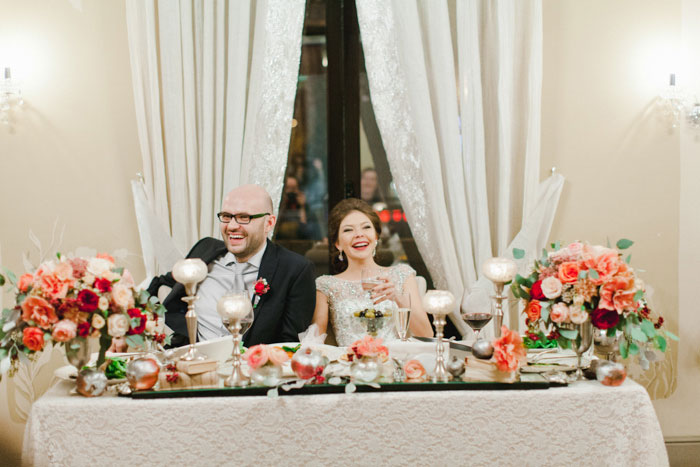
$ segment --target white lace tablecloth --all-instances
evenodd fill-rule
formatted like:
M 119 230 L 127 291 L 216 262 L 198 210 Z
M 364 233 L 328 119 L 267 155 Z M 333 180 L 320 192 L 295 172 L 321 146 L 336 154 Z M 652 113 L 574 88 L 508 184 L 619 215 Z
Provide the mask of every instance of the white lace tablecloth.
M 352 394 L 263 397 L 186 398 L 142 400 L 118 397 L 85 398 L 67 395 L 71 384 L 63 381 L 34 404 L 25 431 L 23 455 L 24 465 L 234 465 L 345 465 L 366 464 L 389 465 L 421 464 L 440 465 L 562 465 L 661 466 L 669 464 L 660 427 L 646 390 L 629 380 L 620 387 L 611 389 L 596 382 L 581 382 L 568 387 L 541 390 L 398 392 Z

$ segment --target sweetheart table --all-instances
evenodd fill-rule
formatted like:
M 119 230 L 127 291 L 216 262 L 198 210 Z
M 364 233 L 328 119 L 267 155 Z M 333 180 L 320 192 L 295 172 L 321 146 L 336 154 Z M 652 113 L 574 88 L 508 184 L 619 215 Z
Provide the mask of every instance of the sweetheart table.
M 394 392 L 286 396 L 206 397 L 139 400 L 124 397 L 106 396 L 90 399 L 68 394 L 73 383 L 62 381 L 34 403 L 24 434 L 23 465 L 214 465 L 229 464 L 252 465 L 444 464 L 469 465 L 568 465 L 663 466 L 669 463 L 660 426 L 645 389 L 629 380 L 616 389 L 588 381 L 546 390 L 494 390 Z

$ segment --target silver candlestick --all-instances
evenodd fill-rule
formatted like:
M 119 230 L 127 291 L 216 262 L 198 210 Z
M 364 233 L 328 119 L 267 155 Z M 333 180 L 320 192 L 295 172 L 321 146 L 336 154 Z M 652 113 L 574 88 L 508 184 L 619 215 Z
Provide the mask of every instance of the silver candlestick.
M 195 348 L 195 344 L 197 337 L 197 315 L 195 311 L 194 303 L 198 297 L 195 296 L 198 284 L 207 277 L 208 270 L 206 265 L 201 259 L 195 258 L 179 260 L 173 267 L 172 274 L 174 279 L 185 286 L 186 296 L 181 299 L 187 303 L 187 312 L 185 315 L 190 345 L 187 352 L 179 358 L 181 360 L 188 361 L 204 359 Z
M 236 387 L 247 386 L 249 383 L 249 378 L 244 375 L 241 368 L 242 363 L 241 360 L 240 345 L 242 336 L 240 332 L 241 330 L 241 320 L 248 316 L 253 314 L 252 305 L 249 296 L 247 292 L 228 294 L 221 297 L 217 304 L 217 311 L 233 337 L 232 366 L 232 375 L 224 381 L 227 387 Z
M 485 276 L 494 283 L 496 294 L 492 296 L 494 303 L 493 321 L 495 338 L 501 337 L 501 329 L 504 315 L 503 308 L 503 299 L 507 300 L 507 295 L 503 294 L 505 284 L 511 281 L 517 273 L 517 266 L 515 262 L 509 258 L 495 257 L 483 262 L 482 271 Z
M 430 290 L 423 296 L 423 306 L 426 312 L 433 315 L 433 323 L 436 329 L 436 361 L 434 374 L 432 378 L 432 382 L 447 382 L 452 378 L 448 372 L 445 364 L 443 340 L 443 330 L 446 323 L 446 316 L 455 309 L 455 300 L 454 296 L 451 292 L 444 290 Z

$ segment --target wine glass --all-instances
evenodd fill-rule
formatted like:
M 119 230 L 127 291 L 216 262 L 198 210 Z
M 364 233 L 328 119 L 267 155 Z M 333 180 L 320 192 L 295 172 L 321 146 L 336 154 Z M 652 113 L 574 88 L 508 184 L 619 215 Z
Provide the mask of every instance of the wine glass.
M 378 268 L 369 267 L 361 269 L 361 284 L 363 290 L 368 292 L 372 290 L 375 286 L 381 283 L 378 277 L 379 272 Z
M 492 320 L 492 315 L 490 307 L 479 304 L 469 300 L 466 296 L 467 292 L 465 292 L 465 298 L 463 298 L 461 306 L 461 315 L 464 320 L 472 329 L 475 333 L 475 343 L 479 340 L 481 329 L 487 325 Z
M 400 303 L 397 303 L 398 307 L 394 312 L 394 321 L 397 333 L 401 341 L 408 341 L 408 332 L 410 319 L 411 305 L 411 297 L 409 293 L 405 293 L 400 296 Z

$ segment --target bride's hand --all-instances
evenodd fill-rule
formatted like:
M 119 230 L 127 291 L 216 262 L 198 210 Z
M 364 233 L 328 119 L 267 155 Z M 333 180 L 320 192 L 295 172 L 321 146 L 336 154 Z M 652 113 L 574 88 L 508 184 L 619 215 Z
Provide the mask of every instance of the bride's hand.
M 387 300 L 395 302 L 401 307 L 400 298 L 395 285 L 389 278 L 381 277 L 379 279 L 381 283 L 372 288 L 370 296 L 374 304 L 377 304 Z

